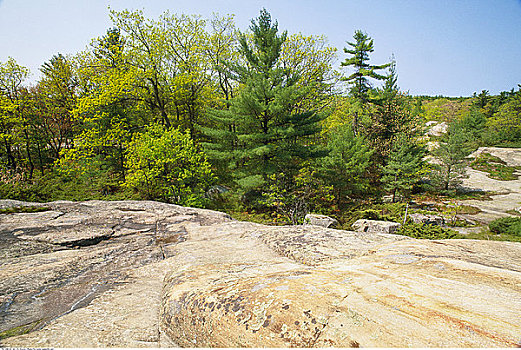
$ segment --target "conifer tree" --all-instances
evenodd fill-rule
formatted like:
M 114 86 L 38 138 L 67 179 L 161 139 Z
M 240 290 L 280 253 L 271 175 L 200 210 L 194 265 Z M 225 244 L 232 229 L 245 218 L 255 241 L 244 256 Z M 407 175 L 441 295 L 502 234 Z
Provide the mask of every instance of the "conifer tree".
M 412 127 L 411 123 L 412 119 L 411 107 L 407 96 L 400 92 L 397 82 L 396 65 L 394 59 L 389 66 L 389 72 L 385 80 L 385 83 L 382 89 L 378 89 L 378 98 L 374 100 L 376 107 L 374 112 L 371 116 L 371 127 L 367 132 L 367 136 L 376 152 L 376 160 L 378 164 L 383 165 L 390 153 L 397 136 L 402 133 L 412 133 Z
M 407 198 L 410 194 L 415 183 L 419 181 L 422 169 L 424 166 L 423 158 L 426 152 L 424 148 L 402 134 L 395 143 L 389 155 L 387 164 L 382 170 L 383 175 L 381 181 L 384 186 L 384 190 L 392 194 L 392 202 L 394 203 L 397 195 Z
M 449 128 L 446 134 L 441 137 L 438 148 L 433 151 L 434 157 L 438 160 L 438 164 L 435 164 L 434 171 L 430 174 L 435 186 L 444 191 L 448 191 L 452 187 L 454 187 L 461 183 L 461 178 L 465 175 L 466 157 L 472 150 L 469 146 L 469 134 L 464 130 L 460 128 L 458 124 L 452 124 Z
M 211 141 L 204 144 L 209 157 L 226 172 L 232 174 L 234 182 L 245 192 L 257 189 L 264 184 L 269 175 L 279 172 L 297 171 L 299 160 L 311 158 L 320 155 L 320 149 L 302 141 L 318 132 L 321 116 L 313 111 L 299 112 L 296 103 L 301 100 L 304 91 L 296 84 L 299 78 L 297 73 L 284 68 L 281 62 L 281 48 L 287 36 L 286 32 L 279 34 L 277 22 L 272 22 L 270 14 L 266 10 L 262 10 L 259 17 L 251 22 L 251 37 L 242 33 L 239 37 L 239 52 L 244 65 L 231 64 L 227 67 L 230 75 L 243 85 L 239 95 L 229 101 L 229 110 L 213 110 L 209 115 L 215 126 L 201 129 Z
M 364 105 L 370 101 L 369 92 L 372 88 L 369 78 L 377 80 L 383 80 L 387 77 L 376 72 L 386 68 L 391 64 L 375 65 L 369 64 L 369 54 L 374 51 L 374 42 L 368 35 L 360 30 L 356 30 L 354 36 L 355 42 L 346 42 L 352 49 L 344 48 L 344 53 L 353 55 L 340 64 L 343 67 L 352 67 L 355 71 L 348 77 L 344 79 L 351 85 L 350 92 L 360 106 L 358 107 L 363 111 Z M 353 120 L 353 130 L 356 136 L 358 132 L 359 116 L 360 112 L 355 112 Z
M 320 172 L 325 178 L 327 183 L 333 185 L 334 189 L 334 195 L 340 205 L 353 195 L 359 194 L 366 190 L 369 184 L 367 172 L 371 164 L 371 158 L 374 151 L 366 144 L 365 140 L 361 135 L 355 137 L 349 125 L 340 125 L 331 131 L 328 137 L 328 146 L 329 154 L 320 160 Z

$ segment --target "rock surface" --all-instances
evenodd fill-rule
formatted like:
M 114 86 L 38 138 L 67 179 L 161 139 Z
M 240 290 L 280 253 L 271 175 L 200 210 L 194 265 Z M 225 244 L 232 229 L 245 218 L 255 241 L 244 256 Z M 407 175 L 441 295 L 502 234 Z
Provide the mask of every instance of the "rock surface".
M 151 202 L 92 202 L 57 202 L 45 204 L 49 212 L 0 214 L 0 237 L 2 256 L 0 262 L 0 326 L 4 330 L 37 322 L 34 332 L 1 340 L 1 345 L 15 347 L 290 347 L 512 347 L 521 345 L 519 316 L 521 308 L 521 243 L 465 240 L 419 240 L 391 234 L 343 231 L 313 226 L 274 227 L 231 220 L 226 214 Z
M 339 224 L 337 220 L 328 216 L 324 215 L 316 214 L 308 214 L 305 216 L 304 223 L 306 224 L 319 226 L 327 228 L 329 227 L 333 228 L 337 226 Z
M 352 226 L 355 230 L 359 232 L 378 233 L 392 234 L 402 225 L 395 222 L 375 220 L 363 219 L 359 219 L 352 224 Z
M 436 123 L 435 123 L 430 122 L 426 124 L 429 128 L 429 129 L 426 133 L 426 135 L 430 136 L 434 136 L 438 137 L 442 135 L 447 132 L 448 128 L 448 124 L 446 122 Z
M 415 224 L 427 224 L 441 226 L 443 225 L 445 221 L 443 217 L 442 216 L 434 215 L 429 215 L 418 213 L 411 213 L 413 214 L 409 214 L 409 216 Z
M 510 212 L 518 208 L 521 203 L 521 177 L 516 180 L 504 181 L 493 179 L 488 177 L 488 173 L 480 171 L 467 167 L 466 170 L 468 177 L 463 180 L 463 186 L 469 189 L 477 191 L 484 191 L 492 193 L 489 200 L 467 200 L 459 201 L 460 204 L 470 205 L 478 208 L 482 211 L 477 214 L 468 216 L 472 220 L 486 224 L 494 220 L 502 217 L 511 216 Z M 481 147 L 468 157 L 473 159 L 483 153 L 488 153 L 501 159 L 509 166 L 521 166 L 521 148 Z M 517 171 L 516 174 L 521 176 L 521 171 Z

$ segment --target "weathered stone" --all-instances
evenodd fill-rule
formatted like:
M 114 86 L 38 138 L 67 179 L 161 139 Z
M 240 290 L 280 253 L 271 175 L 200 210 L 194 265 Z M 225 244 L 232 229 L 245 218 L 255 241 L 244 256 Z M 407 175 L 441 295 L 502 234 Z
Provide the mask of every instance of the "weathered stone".
M 433 125 L 431 124 L 432 125 L 426 134 L 429 136 L 440 136 L 448 131 L 448 124 L 445 122 L 441 122 L 441 123 Z
M 467 167 L 466 171 L 468 176 L 463 179 L 463 185 L 465 189 L 484 192 L 489 192 L 490 196 L 487 200 L 471 199 L 458 201 L 459 204 L 470 205 L 479 208 L 481 212 L 467 216 L 477 222 L 487 224 L 496 219 L 511 216 L 510 211 L 518 207 L 521 202 L 521 179 L 507 181 L 503 181 L 490 178 L 487 173 Z M 499 158 L 509 166 L 521 166 L 521 148 L 480 147 L 480 148 L 468 157 L 473 159 L 483 153 L 488 153 Z
M 441 216 L 433 215 L 429 215 L 418 213 L 413 213 L 409 214 L 409 216 L 413 221 L 414 223 L 419 224 L 426 224 L 442 226 L 445 222 L 444 218 Z
M 359 219 L 352 224 L 352 226 L 356 231 L 361 232 L 377 233 L 386 234 L 391 234 L 395 232 L 401 225 L 401 224 L 395 222 L 374 220 L 363 219 Z
M 98 296 L 128 280 L 134 269 L 159 261 L 171 255 L 171 245 L 183 240 L 185 234 L 177 223 L 208 224 L 231 220 L 226 214 L 153 202 L 105 202 L 95 201 L 76 203 L 63 201 L 43 204 L 36 204 L 1 200 L 0 207 L 43 206 L 50 210 L 36 213 L 0 214 L 0 317 L 0 332 L 33 323 L 37 328 L 87 305 Z M 60 344 L 65 347 L 71 339 L 64 339 Z M 130 310 L 142 307 L 127 305 Z M 79 335 L 78 341 L 85 338 Z M 125 346 L 133 346 L 131 342 Z M 160 285 L 155 293 L 160 291 Z M 88 342 L 82 346 L 89 346 Z
M 54 212 L 39 217 L 40 222 L 25 219 L 19 214 L 0 215 L 0 238 L 33 246 L 35 253 L 10 256 L 9 246 L 2 247 L 7 253 L 0 261 L 0 326 L 2 330 L 40 321 L 34 332 L 1 340 L 1 346 L 19 347 L 386 347 L 519 347 L 521 296 L 521 243 L 463 240 L 418 240 L 407 237 L 380 233 L 343 231 L 309 225 L 277 227 L 233 221 L 225 214 L 152 202 L 62 202 L 45 204 L 51 211 L 65 213 L 58 218 Z M 74 221 L 74 212 L 82 220 L 73 227 L 89 229 L 107 224 L 115 231 L 109 238 L 90 245 L 70 246 L 58 243 L 56 228 L 60 220 Z M 39 241 L 23 240 L 12 233 L 21 228 L 30 237 L 40 236 L 48 227 L 54 238 Z M 68 242 L 74 242 L 71 231 L 67 231 Z
M 307 214 L 305 217 L 304 223 L 306 224 L 319 226 L 327 228 L 329 227 L 333 228 L 338 226 L 339 222 L 335 219 L 325 215 L 315 214 Z

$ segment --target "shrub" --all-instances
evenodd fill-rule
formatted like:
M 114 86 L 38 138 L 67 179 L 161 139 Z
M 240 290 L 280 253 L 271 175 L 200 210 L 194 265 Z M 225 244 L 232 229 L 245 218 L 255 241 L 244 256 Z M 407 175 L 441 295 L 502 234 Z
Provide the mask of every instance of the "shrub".
M 489 224 L 489 228 L 491 232 L 498 234 L 506 234 L 516 236 L 521 236 L 521 217 L 506 217 L 504 218 L 496 219 Z
M 126 165 L 128 169 L 125 183 L 126 187 L 134 189 L 145 198 L 163 201 L 188 206 L 203 206 L 205 192 L 215 181 L 210 165 L 207 161 L 205 154 L 196 147 L 188 132 L 183 133 L 176 129 L 164 130 L 162 126 L 154 125 L 142 134 L 137 134 L 129 145 L 126 157 Z
M 400 226 L 398 230 L 394 233 L 419 239 L 449 239 L 462 238 L 459 234 L 452 230 L 435 225 L 410 223 Z

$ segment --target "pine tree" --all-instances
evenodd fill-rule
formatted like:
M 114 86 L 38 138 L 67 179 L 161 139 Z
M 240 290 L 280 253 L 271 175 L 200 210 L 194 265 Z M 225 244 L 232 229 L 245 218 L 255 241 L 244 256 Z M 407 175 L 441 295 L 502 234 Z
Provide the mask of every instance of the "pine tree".
M 367 145 L 363 137 L 354 135 L 349 125 L 341 125 L 332 130 L 329 136 L 328 144 L 329 154 L 320 160 L 320 171 L 326 179 L 326 183 L 333 185 L 335 196 L 340 204 L 352 196 L 360 193 L 366 190 L 369 184 L 369 180 L 367 172 L 371 164 L 371 158 L 374 151 Z
M 377 163 L 383 165 L 390 153 L 397 136 L 402 133 L 410 134 L 412 131 L 412 118 L 410 102 L 406 95 L 400 92 L 397 82 L 396 65 L 394 59 L 389 66 L 389 72 L 385 80 L 385 83 L 382 89 L 378 89 L 378 98 L 374 100 L 376 107 L 374 113 L 371 114 L 371 127 L 367 132 L 367 136 L 376 152 L 376 159 Z
M 297 112 L 297 104 L 304 92 L 296 84 L 299 77 L 296 73 L 283 68 L 281 61 L 281 48 L 287 36 L 286 31 L 279 35 L 277 22 L 272 22 L 270 14 L 266 10 L 262 10 L 259 17 L 251 23 L 252 36 L 241 34 L 239 38 L 240 47 L 239 52 L 245 64 L 241 66 L 229 64 L 228 68 L 231 75 L 244 86 L 237 96 L 229 101 L 229 110 L 213 110 L 209 115 L 215 126 L 202 128 L 203 133 L 211 140 L 204 145 L 209 156 L 216 165 L 223 167 L 221 172 L 227 172 L 237 185 L 245 192 L 257 189 L 264 184 L 269 175 L 279 172 L 295 172 L 298 168 L 298 161 L 318 156 L 321 150 L 302 141 L 320 131 L 318 122 L 323 118 L 313 111 Z
M 444 191 L 448 191 L 452 187 L 458 185 L 465 173 L 466 161 L 466 157 L 472 150 L 469 146 L 469 135 L 457 125 L 453 124 L 449 128 L 446 134 L 443 135 L 439 143 L 439 147 L 433 151 L 434 157 L 438 160 L 438 164 L 435 164 L 434 171 L 430 174 L 435 186 Z
M 410 194 L 415 183 L 419 181 L 422 169 L 424 166 L 423 158 L 426 152 L 425 148 L 417 144 L 412 140 L 402 134 L 395 143 L 389 155 L 387 164 L 382 170 L 383 175 L 381 181 L 384 186 L 384 190 L 392 194 L 392 202 L 394 203 L 397 195 L 407 198 Z
M 346 42 L 353 49 L 344 48 L 344 52 L 353 56 L 340 63 L 342 67 L 350 66 L 355 70 L 350 76 L 344 79 L 351 85 L 350 93 L 360 105 L 363 111 L 364 105 L 370 101 L 369 92 L 372 86 L 369 81 L 369 77 L 376 80 L 383 80 L 387 77 L 376 72 L 386 68 L 391 64 L 375 65 L 369 64 L 369 54 L 374 51 L 374 42 L 368 35 L 360 30 L 357 30 L 354 35 L 355 42 Z M 359 113 L 355 111 L 353 122 L 353 130 L 355 135 L 358 133 Z

